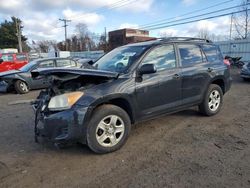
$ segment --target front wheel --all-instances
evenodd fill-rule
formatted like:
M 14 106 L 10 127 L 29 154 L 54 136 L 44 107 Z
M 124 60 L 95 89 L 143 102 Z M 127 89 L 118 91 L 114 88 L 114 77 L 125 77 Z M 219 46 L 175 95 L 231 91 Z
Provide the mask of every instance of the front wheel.
M 29 92 L 29 88 L 27 84 L 26 82 L 25 84 L 25 82 L 21 80 L 17 80 L 14 85 L 16 92 L 20 94 L 24 94 Z
M 121 148 L 125 143 L 128 137 L 131 128 L 131 124 L 130 119 L 127 113 L 121 108 L 117 106 L 113 105 L 104 105 L 99 107 L 94 111 L 90 121 L 88 125 L 87 134 L 87 144 L 91 150 L 97 153 L 107 153 L 115 151 Z
M 223 102 L 223 93 L 221 87 L 215 84 L 211 84 L 208 89 L 204 97 L 203 102 L 199 105 L 199 109 L 201 113 L 205 115 L 210 116 L 217 114 L 220 110 L 222 106 Z

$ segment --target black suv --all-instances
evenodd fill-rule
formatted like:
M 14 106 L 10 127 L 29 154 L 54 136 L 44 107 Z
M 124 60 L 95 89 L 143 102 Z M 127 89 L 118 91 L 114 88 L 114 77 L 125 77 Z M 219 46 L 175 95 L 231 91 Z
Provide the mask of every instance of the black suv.
M 74 142 L 80 142 L 86 144 L 96 153 L 105 153 L 114 151 L 120 148 L 127 140 L 132 124 L 161 115 L 179 111 L 194 106 L 198 105 L 201 113 L 209 116 L 217 114 L 222 107 L 223 95 L 230 89 L 231 83 L 230 72 L 228 68 L 223 62 L 223 58 L 218 47 L 210 41 L 196 38 L 168 38 L 126 45 L 115 49 L 105 55 L 94 63 L 87 69 L 49 69 L 39 70 L 32 73 L 32 77 L 47 77 L 51 83 L 51 87 L 41 92 L 33 106 L 36 114 L 35 123 L 35 129 L 36 141 L 40 137 L 44 137 L 61 146 L 62 145 Z

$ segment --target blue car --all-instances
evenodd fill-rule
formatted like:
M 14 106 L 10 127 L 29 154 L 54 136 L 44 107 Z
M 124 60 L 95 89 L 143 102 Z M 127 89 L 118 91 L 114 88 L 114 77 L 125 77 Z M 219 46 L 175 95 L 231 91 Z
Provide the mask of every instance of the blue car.
M 250 81 L 250 62 L 246 62 L 248 63 L 245 63 L 241 70 L 240 76 L 244 79 L 242 80 L 249 81 Z

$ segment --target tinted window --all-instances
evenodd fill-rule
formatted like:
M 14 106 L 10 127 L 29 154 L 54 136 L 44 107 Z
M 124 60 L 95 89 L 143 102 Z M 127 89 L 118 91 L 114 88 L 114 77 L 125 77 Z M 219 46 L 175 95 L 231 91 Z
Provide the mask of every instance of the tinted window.
M 178 45 L 181 59 L 182 66 L 188 66 L 194 64 L 201 63 L 203 60 L 200 48 L 198 47 L 200 46 L 185 44 L 181 45 Z
M 164 46 L 158 47 L 154 49 L 150 52 L 149 52 L 143 61 L 142 65 L 143 64 L 154 64 L 157 70 L 162 70 L 170 68 L 172 68 L 176 67 L 176 58 L 175 54 L 174 47 L 173 45 L 168 45 Z
M 38 67 L 39 68 L 49 68 L 54 67 L 54 61 L 53 60 L 49 60 L 47 61 L 41 62 Z
M 211 45 L 203 45 L 202 48 L 206 56 L 208 61 L 211 62 L 218 61 L 222 61 L 222 56 L 217 46 Z
M 17 53 L 16 58 L 18 61 L 23 61 L 27 60 L 27 58 L 25 54 L 18 54 Z

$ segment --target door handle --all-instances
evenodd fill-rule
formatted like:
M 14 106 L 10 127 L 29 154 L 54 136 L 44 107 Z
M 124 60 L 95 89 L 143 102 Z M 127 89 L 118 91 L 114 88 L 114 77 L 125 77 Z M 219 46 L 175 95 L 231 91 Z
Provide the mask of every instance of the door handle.
M 174 74 L 173 78 L 175 79 L 179 79 L 180 77 L 180 75 L 178 74 Z
M 208 68 L 207 70 L 208 72 L 212 72 L 214 70 L 212 68 Z

